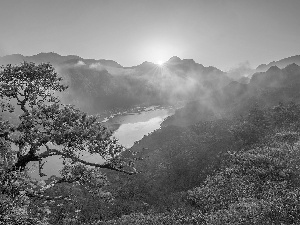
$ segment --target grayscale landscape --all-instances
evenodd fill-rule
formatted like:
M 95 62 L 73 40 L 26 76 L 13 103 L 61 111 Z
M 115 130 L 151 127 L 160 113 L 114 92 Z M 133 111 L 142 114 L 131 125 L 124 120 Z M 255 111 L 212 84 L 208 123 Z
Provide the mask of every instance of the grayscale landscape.
M 0 225 L 55 225 L 80 224 L 84 225 L 205 224 L 209 225 L 300 224 L 300 13 L 300 0 L 188 0 L 86 0 L 43 1 L 37 0 L 0 0 L 0 25 L 2 29 L 0 43 Z

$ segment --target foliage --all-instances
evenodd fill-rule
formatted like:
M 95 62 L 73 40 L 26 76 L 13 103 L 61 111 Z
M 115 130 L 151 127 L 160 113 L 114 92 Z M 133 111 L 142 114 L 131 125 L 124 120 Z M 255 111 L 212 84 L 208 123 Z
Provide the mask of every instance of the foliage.
M 232 122 L 226 119 L 222 120 L 200 122 L 187 128 L 182 128 L 174 126 L 170 126 L 164 127 L 145 137 L 134 146 L 132 151 L 137 151 L 144 148 L 145 150 L 141 154 L 142 160 L 136 164 L 137 169 L 143 172 L 127 179 L 123 185 L 120 180 L 116 182 L 116 188 L 117 196 L 122 199 L 134 199 L 138 202 L 140 201 L 145 202 L 151 206 L 163 210 L 172 208 L 178 204 L 178 200 L 172 196 L 172 194 L 190 189 L 203 182 L 208 175 L 213 173 L 219 167 L 221 157 L 220 155 L 235 148 L 233 141 L 233 137 L 229 129 L 231 126 Z
M 116 220 L 115 224 L 130 223 L 134 224 L 145 223 L 153 224 L 158 223 L 169 223 L 162 220 L 158 222 L 165 210 L 175 210 L 179 207 L 188 208 L 180 199 L 178 194 L 174 200 L 172 196 L 178 191 L 184 191 L 191 188 L 187 193 L 188 204 L 193 207 L 198 216 L 195 224 L 299 224 L 298 208 L 299 194 L 299 135 L 299 105 L 289 103 L 266 109 L 254 108 L 246 115 L 238 119 L 218 120 L 214 121 L 200 122 L 186 128 L 167 126 L 153 133 L 139 141 L 135 147 L 146 148 L 144 159 L 138 164 L 145 172 L 134 177 L 121 187 L 116 197 L 124 200 L 130 198 L 137 202 L 141 200 L 147 203 L 149 209 L 156 210 L 160 213 L 150 213 L 141 208 L 137 208 L 139 214 L 129 211 L 122 212 L 129 215 Z M 170 224 L 176 224 L 176 220 L 171 220 Z
M 90 116 L 70 105 L 62 105 L 57 96 L 58 92 L 63 91 L 68 87 L 62 84 L 62 80 L 51 65 L 47 63 L 37 64 L 24 62 L 15 66 L 9 65 L 1 67 L 0 74 L 0 92 L 1 108 L 5 113 L 18 115 L 18 119 L 14 121 L 7 119 L 0 119 L 0 171 L 1 183 L 0 194 L 3 219 L 7 224 L 22 220 L 22 224 L 31 223 L 49 223 L 46 221 L 52 221 L 57 205 L 61 204 L 65 206 L 75 201 L 74 199 L 84 195 L 97 197 L 103 202 L 107 202 L 113 199 L 110 193 L 102 189 L 108 183 L 105 175 L 99 170 L 104 168 L 128 174 L 136 173 L 131 159 L 126 160 L 122 155 L 124 149 L 112 135 L 110 131 L 100 123 L 97 116 Z M 31 162 L 39 162 L 39 175 L 44 177 L 43 168 L 44 160 L 54 155 L 63 157 L 65 164 L 60 177 L 47 183 L 43 182 L 39 184 L 26 175 L 26 166 Z M 96 154 L 102 157 L 103 163 L 91 163 L 81 158 L 81 154 Z M 78 211 L 71 207 L 66 215 L 72 219 Z M 59 194 L 66 188 L 70 188 L 67 193 Z M 56 186 L 61 186 L 60 191 L 55 193 Z M 79 195 L 74 195 L 74 191 L 79 190 Z M 42 204 L 41 199 L 46 200 Z
M 254 106 L 244 118 L 240 118 L 236 121 L 234 126 L 232 126 L 231 131 L 233 133 L 234 137 L 237 142 L 241 142 L 243 146 L 241 147 L 251 146 L 260 142 L 270 130 L 270 123 L 269 118 L 266 111 L 264 111 L 257 106 Z
M 19 105 L 22 111 L 19 117 L 19 124 L 10 125 L 6 120 L 1 122 L 2 129 L 1 136 L 5 141 L 15 144 L 19 149 L 16 153 L 17 161 L 14 165 L 15 170 L 19 169 L 23 170 L 29 161 L 40 161 L 45 158 L 55 155 L 59 155 L 65 158 L 69 158 L 73 162 L 78 162 L 92 166 L 120 170 L 123 165 L 121 165 L 120 154 L 124 149 L 104 126 L 97 120 L 97 116 L 90 116 L 70 105 L 60 105 L 57 97 L 55 97 L 56 92 L 65 90 L 66 86 L 60 84 L 61 80 L 56 73 L 50 64 L 43 64 L 37 65 L 25 62 L 18 66 L 14 66 L 8 65 L 2 69 L 0 79 L 1 88 L 0 97 L 12 105 L 14 101 Z M 87 152 L 91 154 L 98 154 L 108 162 L 103 166 L 95 164 L 90 164 L 80 159 L 78 153 Z M 46 149 L 46 151 L 42 152 L 42 148 Z
M 207 224 L 296 224 L 300 223 L 299 210 L 300 191 L 299 186 L 300 172 L 299 168 L 300 158 L 299 133 L 293 133 L 293 142 L 288 142 L 287 139 L 282 137 L 291 136 L 285 132 L 279 132 L 268 137 L 272 140 L 259 147 L 239 152 L 233 152 L 228 156 L 226 164 L 227 166 L 215 175 L 209 176 L 201 186 L 188 191 L 188 199 L 191 204 L 198 208 L 205 216 L 205 220 Z
M 137 142 L 130 152 L 126 151 L 103 125 L 97 116 L 91 116 L 70 105 L 61 104 L 56 94 L 67 89 L 50 64 L 35 64 L 25 62 L 19 66 L 6 65 L 0 72 L 0 106 L 3 112 L 17 119 L 13 121 L 3 117 L 0 121 L 0 221 L 5 224 L 238 224 L 300 224 L 300 218 L 300 173 L 300 146 L 299 142 L 300 128 L 300 105 L 291 102 L 270 108 L 253 107 L 247 114 L 238 118 L 233 117 L 198 122 L 185 127 L 166 125 Z M 39 174 L 43 176 L 43 164 L 48 157 L 61 156 L 65 162 L 60 177 L 52 177 L 44 181 L 37 181 L 28 176 L 26 169 L 29 162 L 39 162 Z M 81 157 L 85 153 L 102 157 L 103 163 L 91 163 Z M 140 157 L 144 160 L 135 163 Z M 136 173 L 136 168 L 143 173 Z M 129 177 L 129 173 L 137 175 Z M 108 169 L 104 175 L 104 169 Z
M 32 196 L 34 189 L 40 189 L 32 183 L 32 179 L 23 172 L 13 171 L 15 172 L 9 172 L 2 167 L 0 170 L 0 179 L 1 183 L 0 190 L 0 224 L 41 224 L 48 224 L 48 211 L 47 207 L 41 206 L 37 211 L 37 213 L 33 214 L 31 212 L 31 205 L 33 201 L 29 196 Z M 38 216 L 42 214 L 45 216 Z
M 169 212 L 161 213 L 152 213 L 148 214 L 138 213 L 134 213 L 129 215 L 125 215 L 118 219 L 102 222 L 97 223 L 97 225 L 107 224 L 108 225 L 118 225 L 116 224 L 125 225 L 129 225 L 156 224 L 172 225 L 175 224 L 200 224 L 203 220 L 203 215 L 196 210 L 195 211 L 186 209 L 184 209 L 178 208 L 180 209 L 173 210 Z

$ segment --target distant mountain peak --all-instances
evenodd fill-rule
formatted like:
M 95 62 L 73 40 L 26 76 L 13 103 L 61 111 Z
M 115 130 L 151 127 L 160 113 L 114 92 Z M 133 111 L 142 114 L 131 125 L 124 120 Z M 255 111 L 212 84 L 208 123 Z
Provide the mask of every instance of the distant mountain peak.
M 100 59 L 101 60 L 97 60 L 104 65 L 118 68 L 120 68 L 124 67 L 115 61 L 114 60 Z
M 183 59 L 182 61 L 188 63 L 193 64 L 197 63 L 192 59 Z
M 148 61 L 144 61 L 144 62 L 137 66 L 135 67 L 144 67 L 142 68 L 149 67 L 153 67 L 155 64 L 151 62 Z
M 172 57 L 167 61 L 170 62 L 174 62 L 172 63 L 181 62 L 181 60 L 178 56 L 174 56 Z
M 271 73 L 276 72 L 281 71 L 281 70 L 278 66 L 274 65 L 275 66 L 271 66 L 267 71 L 268 72 L 273 72 Z
M 293 63 L 288 65 L 283 69 L 299 69 L 300 67 L 300 66 L 295 63 Z
M 147 61 L 145 61 L 141 64 L 139 65 L 145 65 L 154 64 L 154 63 Z
M 267 64 L 261 64 L 255 69 L 258 71 L 260 71 L 266 68 L 267 66 Z
M 289 65 L 294 63 L 298 65 L 300 65 L 300 55 L 294 55 L 296 56 L 291 56 L 280 60 L 278 61 L 273 61 L 268 64 L 263 64 L 259 65 L 256 69 L 256 71 L 260 72 L 265 71 L 267 71 L 270 67 L 275 65 L 282 69 Z
M 25 57 L 21 54 L 12 54 L 8 55 L 2 56 L 3 58 L 14 57 Z
M 144 61 L 144 62 L 136 66 L 128 67 L 122 67 L 125 69 L 132 68 L 136 68 L 140 70 L 146 70 L 154 67 L 155 66 L 156 66 L 154 63 L 146 61 Z
M 53 52 L 41 52 L 35 55 L 31 55 L 34 56 L 50 56 L 48 55 L 55 56 L 59 56 L 57 57 L 62 56 L 60 54 Z

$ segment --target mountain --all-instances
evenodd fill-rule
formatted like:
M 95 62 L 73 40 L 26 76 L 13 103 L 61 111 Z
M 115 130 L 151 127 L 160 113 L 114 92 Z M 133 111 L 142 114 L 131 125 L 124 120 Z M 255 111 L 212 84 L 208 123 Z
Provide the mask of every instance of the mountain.
M 248 111 L 251 107 L 256 106 L 264 107 L 263 108 L 276 105 L 280 102 L 300 102 L 300 68 L 297 64 L 293 63 L 283 68 L 282 69 L 276 66 L 271 66 L 267 71 L 263 72 L 258 72 L 253 75 L 250 81 L 243 89 L 247 90 L 242 93 L 238 93 L 234 96 L 234 88 L 232 88 L 231 104 L 227 104 L 232 107 L 228 110 L 237 114 L 241 114 Z
M 1 65 L 12 64 L 17 64 L 23 61 L 26 61 L 38 63 L 45 62 L 49 62 L 54 65 L 62 63 L 65 61 L 72 60 L 72 59 L 77 60 L 81 58 L 78 56 L 69 55 L 67 56 L 62 56 L 56 53 L 50 52 L 48 53 L 40 53 L 36 55 L 30 56 L 24 56 L 20 54 L 7 55 L 7 56 L 0 57 L 0 63 Z
M 267 107 L 271 107 L 280 103 L 280 102 L 284 103 L 292 101 L 298 103 L 300 102 L 300 68 L 297 64 L 293 63 L 281 69 L 276 66 L 271 66 L 266 72 L 258 72 L 254 74 L 248 83 L 242 83 L 235 81 L 233 81 L 219 89 L 210 93 L 209 97 L 205 98 L 200 98 L 196 101 L 192 102 L 169 118 L 165 122 L 166 125 L 176 125 L 185 126 L 193 124 L 199 121 L 213 120 L 217 118 L 224 118 L 243 115 L 243 114 L 248 112 L 252 107 L 256 106 L 264 108 Z
M 14 54 L 1 57 L 0 58 L 0 63 L 1 65 L 12 64 L 17 64 L 23 61 L 35 62 L 36 63 L 48 62 L 54 65 L 69 64 L 75 64 L 79 62 L 79 61 L 83 63 L 84 64 L 94 64 L 99 63 L 106 66 L 121 68 L 122 66 L 116 62 L 112 60 L 100 59 L 101 60 L 91 59 L 84 59 L 78 56 L 74 55 L 72 55 L 62 56 L 58 54 L 53 52 L 48 52 L 50 53 L 41 53 L 31 56 L 24 56 L 20 54 Z
M 270 66 L 267 70 L 254 73 L 250 79 L 245 77 L 238 80 L 230 79 L 226 73 L 214 67 L 206 67 L 190 59 L 181 59 L 175 55 L 161 66 L 148 62 L 132 67 L 124 67 L 112 60 L 105 60 L 85 59 L 78 56 L 61 56 L 55 53 L 41 53 L 33 56 L 11 55 L 0 58 L 0 64 L 7 63 L 18 63 L 24 60 L 37 62 L 51 62 L 69 87 L 60 97 L 63 103 L 72 104 L 91 114 L 119 111 L 137 106 L 164 105 L 174 105 L 180 101 L 187 102 L 186 106 L 164 121 L 163 126 L 173 125 L 183 127 L 193 124 L 199 121 L 211 121 L 223 118 L 239 116 L 246 113 L 254 106 L 267 107 L 276 105 L 280 102 L 300 102 L 300 66 L 295 63 L 290 64 L 282 68 L 276 65 Z
M 242 77 L 240 78 L 236 81 L 242 84 L 248 84 L 250 82 L 250 78 L 248 77 Z
M 280 61 L 275 61 L 271 62 L 268 64 L 263 64 L 259 65 L 256 69 L 257 72 L 261 72 L 266 71 L 272 66 L 276 66 L 280 68 L 283 68 L 289 65 L 294 63 L 298 65 L 300 65 L 300 55 L 297 55 L 293 56 L 279 60 Z
M 205 67 L 191 59 L 181 59 L 176 56 L 171 58 L 161 66 L 155 64 L 150 62 L 144 62 L 140 65 L 129 67 L 124 67 L 112 60 L 105 60 L 85 59 L 75 55 L 62 56 L 56 53 L 51 52 L 49 53 L 41 53 L 31 56 L 13 55 L 0 57 L 0 64 L 16 64 L 25 61 L 31 61 L 36 63 L 49 62 L 53 65 L 69 87 L 66 93 L 61 96 L 64 102 L 76 105 L 86 111 L 93 113 L 98 113 L 107 110 L 112 110 L 120 108 L 129 108 L 138 105 L 173 104 L 179 101 L 188 101 L 203 98 L 201 97 L 209 98 L 210 92 L 214 92 L 229 84 L 232 80 L 226 76 L 226 73 L 214 67 Z
M 266 72 L 262 72 L 256 73 L 251 77 L 250 84 L 256 86 L 265 87 L 263 88 L 269 87 L 273 87 L 273 88 L 285 86 L 293 86 L 298 83 L 299 83 L 300 75 L 300 66 L 294 63 L 291 64 L 282 69 L 275 65 L 270 67 Z
M 192 59 L 181 59 L 175 55 L 161 66 L 148 62 L 132 67 L 124 67 L 112 60 L 104 60 L 86 59 L 73 55 L 63 56 L 53 53 L 42 53 L 31 56 L 23 56 L 18 54 L 0 57 L 0 64 L 10 63 L 15 64 L 23 61 L 44 62 L 51 62 L 70 88 L 61 96 L 64 103 L 74 104 L 90 113 L 98 113 L 107 110 L 130 108 L 139 105 L 154 105 L 174 104 L 179 101 L 191 101 L 189 109 L 181 112 L 193 111 L 191 118 L 206 118 L 211 118 L 212 112 L 219 117 L 229 111 L 241 111 L 248 107 L 249 99 L 254 102 L 258 99 L 263 104 L 272 104 L 281 100 L 297 100 L 299 96 L 300 72 L 299 65 L 293 63 L 283 68 L 279 67 L 291 61 L 296 61 L 300 56 L 295 56 L 278 61 L 279 66 L 268 64 L 268 70 L 254 73 L 251 79 L 245 77 L 235 81 L 227 76 L 228 74 L 212 66 L 206 67 L 196 62 Z M 191 107 L 195 103 L 199 106 Z M 201 114 L 197 115 L 200 110 Z

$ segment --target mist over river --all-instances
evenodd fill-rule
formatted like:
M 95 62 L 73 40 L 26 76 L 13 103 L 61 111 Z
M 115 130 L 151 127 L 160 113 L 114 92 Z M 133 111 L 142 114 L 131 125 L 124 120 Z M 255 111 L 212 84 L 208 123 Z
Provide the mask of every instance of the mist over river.
M 104 124 L 109 127 L 116 129 L 113 134 L 119 141 L 123 145 L 128 148 L 132 147 L 135 142 L 141 140 L 143 136 L 149 134 L 155 130 L 160 128 L 161 123 L 169 116 L 174 114 L 175 109 L 171 108 L 167 108 L 158 106 L 154 106 L 150 107 L 138 107 L 132 110 L 114 114 L 104 120 Z M 48 158 L 46 163 L 45 163 L 43 171 L 47 176 L 46 178 L 52 175 L 59 175 L 59 171 L 62 167 L 62 159 L 58 156 L 53 156 Z M 100 163 L 105 161 L 99 156 L 87 154 L 81 157 L 81 158 L 90 162 Z M 37 163 L 32 163 L 29 165 L 31 176 L 35 178 L 39 178 L 38 172 L 38 168 Z

